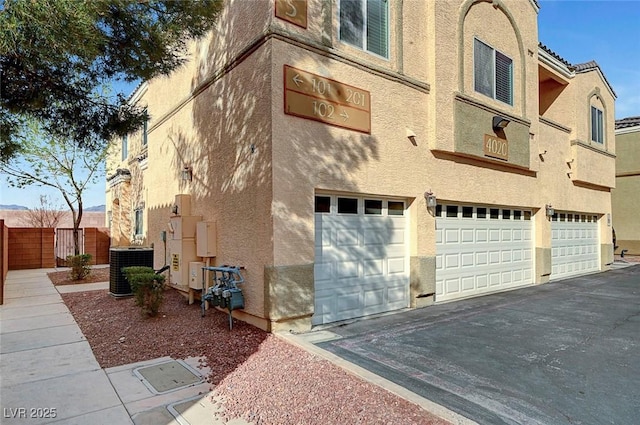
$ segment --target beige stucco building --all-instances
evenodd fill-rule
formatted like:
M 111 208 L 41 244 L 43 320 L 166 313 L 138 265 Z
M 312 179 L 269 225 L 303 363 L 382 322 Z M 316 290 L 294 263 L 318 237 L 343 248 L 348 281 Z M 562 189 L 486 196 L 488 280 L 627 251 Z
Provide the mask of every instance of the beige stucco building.
M 616 253 L 621 254 L 623 250 L 627 250 L 624 254 L 640 255 L 640 219 L 638 213 L 640 209 L 640 117 L 631 117 L 615 121 L 615 133 L 617 150 L 616 165 L 616 186 L 612 194 L 612 209 L 613 225 L 615 229 L 617 238 L 616 243 L 618 247 Z
M 410 307 L 420 307 L 607 269 L 613 258 L 611 227 L 611 191 L 615 183 L 614 93 L 595 61 L 573 66 L 539 43 L 537 29 L 538 3 L 534 0 L 474 0 L 341 2 L 316 0 L 250 1 L 229 1 L 212 35 L 193 44 L 189 64 L 168 78 L 158 78 L 139 86 L 130 101 L 147 107 L 151 118 L 144 130 L 114 144 L 108 164 L 107 208 L 114 245 L 154 245 L 155 265 L 171 264 L 173 287 L 188 291 L 189 262 L 243 265 L 246 307 L 233 315 L 268 330 L 296 329 Z

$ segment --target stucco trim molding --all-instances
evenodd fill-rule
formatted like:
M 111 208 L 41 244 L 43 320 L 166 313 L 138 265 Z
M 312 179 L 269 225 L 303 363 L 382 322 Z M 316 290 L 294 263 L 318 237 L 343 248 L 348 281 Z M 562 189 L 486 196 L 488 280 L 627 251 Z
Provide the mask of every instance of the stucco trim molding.
M 640 132 L 640 126 L 635 126 L 631 127 L 627 127 L 615 130 L 615 135 L 619 135 L 637 132 Z
M 513 121 L 527 126 L 531 126 L 531 121 L 496 108 L 481 102 L 471 97 L 461 93 L 455 93 L 455 100 L 477 107 L 491 113 L 496 114 L 507 117 Z
M 576 145 L 590 150 L 611 158 L 616 158 L 616 155 L 591 145 L 588 143 L 581 140 L 575 139 L 570 141 L 571 146 L 572 146 Z
M 455 152 L 433 149 L 431 151 L 434 157 L 444 160 L 448 160 L 464 164 L 506 172 L 524 175 L 530 177 L 537 177 L 537 172 L 525 166 L 503 162 L 498 160 L 494 160 L 488 157 L 483 157 L 459 152 Z
M 121 183 L 129 183 L 131 180 L 131 174 L 130 170 L 118 168 L 115 173 L 107 177 L 106 179 L 109 186 L 111 188 Z
M 560 124 L 547 118 L 540 116 L 539 119 L 540 123 L 544 124 L 566 133 L 571 133 L 571 129 Z
M 635 177 L 640 176 L 640 172 L 627 172 L 623 173 L 617 174 L 615 176 L 616 178 L 621 177 Z

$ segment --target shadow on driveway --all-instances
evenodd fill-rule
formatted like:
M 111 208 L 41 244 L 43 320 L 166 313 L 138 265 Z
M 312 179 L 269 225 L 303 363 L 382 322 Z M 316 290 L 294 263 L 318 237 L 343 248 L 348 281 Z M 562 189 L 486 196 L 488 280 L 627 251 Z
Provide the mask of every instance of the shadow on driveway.
M 633 424 L 640 416 L 640 273 L 640 265 L 513 291 L 419 309 L 357 322 L 329 329 L 341 339 L 320 343 L 316 345 L 481 424 Z

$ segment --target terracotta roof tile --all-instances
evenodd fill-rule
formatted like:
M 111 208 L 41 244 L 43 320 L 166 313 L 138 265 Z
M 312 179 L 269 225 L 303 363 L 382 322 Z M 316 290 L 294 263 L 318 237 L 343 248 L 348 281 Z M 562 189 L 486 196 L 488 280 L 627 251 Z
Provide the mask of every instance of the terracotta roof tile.
M 628 127 L 640 126 L 640 116 L 636 116 L 634 117 L 629 117 L 621 119 L 615 121 L 615 129 L 630 128 Z
M 553 57 L 565 65 L 571 70 L 573 70 L 573 66 L 565 59 L 540 42 L 539 43 L 539 47 L 545 51 Z

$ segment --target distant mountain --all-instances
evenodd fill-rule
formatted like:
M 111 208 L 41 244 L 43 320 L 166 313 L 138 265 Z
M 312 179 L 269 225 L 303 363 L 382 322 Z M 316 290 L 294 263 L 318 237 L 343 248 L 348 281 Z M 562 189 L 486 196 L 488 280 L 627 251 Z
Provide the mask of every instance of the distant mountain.
M 104 205 L 97 205 L 99 206 L 94 206 L 87 208 L 82 209 L 86 212 L 105 212 L 106 210 L 106 206 Z
M 0 204 L 0 210 L 28 210 L 28 208 L 24 206 L 12 204 L 10 205 L 6 205 Z

